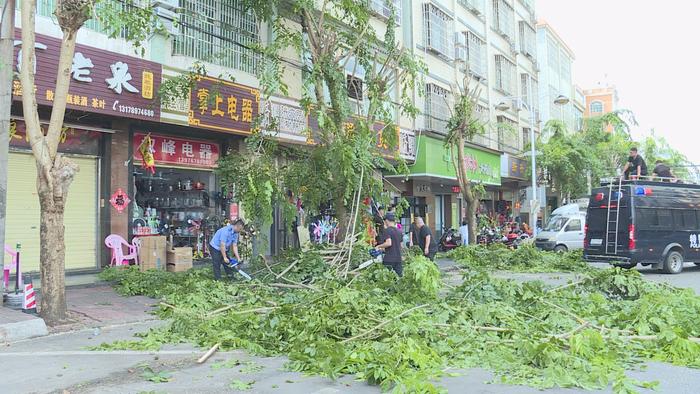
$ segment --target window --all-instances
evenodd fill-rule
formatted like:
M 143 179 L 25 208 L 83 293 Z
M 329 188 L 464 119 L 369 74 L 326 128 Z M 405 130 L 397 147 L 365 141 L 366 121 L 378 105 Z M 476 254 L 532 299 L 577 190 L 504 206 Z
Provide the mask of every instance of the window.
M 559 52 L 557 43 L 553 39 L 549 38 L 547 40 L 547 61 L 551 71 L 553 75 L 559 75 L 559 55 L 558 57 Z
M 516 67 L 514 63 L 509 60 L 503 55 L 495 55 L 496 69 L 495 67 L 496 75 L 496 82 L 495 87 L 508 95 L 512 95 L 514 92 L 515 79 Z
M 486 46 L 484 41 L 478 36 L 471 31 L 463 33 L 466 35 L 467 45 L 467 61 L 469 65 L 470 72 L 475 75 L 486 79 Z
M 521 149 L 518 133 L 517 122 L 504 116 L 498 116 L 497 120 L 498 140 L 499 150 L 511 153 L 519 153 Z
M 530 138 L 530 129 L 528 128 L 523 128 L 522 133 L 522 145 L 523 149 L 527 146 L 529 146 L 531 141 Z
M 395 11 L 394 16 L 397 24 L 401 23 L 401 0 L 370 0 L 370 6 L 373 11 L 380 16 L 387 19 L 391 17 L 392 9 Z
M 477 15 L 485 13 L 484 12 L 484 0 L 458 0 L 458 3 L 464 7 L 472 11 Z
M 173 42 L 173 54 L 193 57 L 202 60 L 250 73 L 255 73 L 260 58 L 251 47 L 260 42 L 259 26 L 256 18 L 252 11 L 244 11 L 239 2 L 223 2 L 212 0 L 180 0 L 179 31 Z
M 603 113 L 603 103 L 599 101 L 592 101 L 590 105 L 590 112 L 593 113 Z
M 125 11 L 130 10 L 139 5 L 144 1 L 140 0 L 135 1 L 131 4 L 118 0 L 105 0 L 107 1 L 96 2 L 94 11 L 96 15 L 100 15 L 102 7 L 118 7 Z M 56 6 L 56 0 L 38 0 L 36 5 L 37 9 L 37 14 L 55 19 L 54 13 Z M 96 18 L 91 18 L 85 22 L 85 28 L 105 34 L 109 34 L 112 30 L 106 27 L 101 21 Z M 118 37 L 122 38 L 126 38 L 127 34 L 126 28 L 123 28 Z M 21 6 L 19 1 L 17 1 L 17 7 Z M 4 1 L 0 1 L 0 5 L 4 4 Z
M 682 230 L 698 230 L 698 225 L 696 217 L 696 211 L 688 209 L 686 210 L 673 210 L 674 224 L 675 228 Z
M 581 231 L 581 223 L 580 219 L 571 219 L 566 227 L 565 231 L 570 232 L 576 232 Z
M 514 40 L 514 8 L 505 0 L 493 0 L 493 24 L 494 28 L 509 39 Z
M 520 89 L 521 97 L 523 101 L 527 106 L 528 119 L 532 116 L 532 112 L 536 113 L 535 114 L 535 119 L 530 119 L 530 124 L 533 124 L 537 119 L 537 114 L 539 107 L 539 99 L 537 89 L 537 81 L 530 74 L 526 73 L 520 73 Z
M 426 129 L 432 130 L 437 132 L 446 133 L 446 126 L 450 116 L 449 101 L 449 91 L 435 84 L 430 83 L 426 85 L 426 106 L 425 115 Z
M 351 75 L 347 75 L 346 80 L 346 84 L 348 93 L 348 97 L 357 100 L 363 100 L 363 81 L 359 78 L 355 77 Z
M 453 29 L 452 18 L 433 4 L 428 3 L 424 5 L 424 34 L 425 46 L 443 56 L 451 59 L 453 55 L 452 42 L 453 38 Z
M 536 32 L 528 23 L 524 21 L 519 21 L 520 43 L 520 48 L 521 52 L 529 56 L 534 59 L 536 56 Z

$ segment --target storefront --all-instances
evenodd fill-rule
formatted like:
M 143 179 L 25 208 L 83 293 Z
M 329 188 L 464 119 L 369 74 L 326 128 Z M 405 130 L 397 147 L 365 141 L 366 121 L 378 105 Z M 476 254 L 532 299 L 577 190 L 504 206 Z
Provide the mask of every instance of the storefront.
M 65 261 L 67 270 L 98 268 L 99 256 L 100 187 L 99 178 L 102 163 L 101 148 L 104 133 L 69 126 L 64 128 L 58 150 L 80 167 L 70 187 L 64 216 L 66 252 Z M 21 245 L 21 258 L 22 270 L 26 272 L 39 270 L 39 238 L 40 208 L 36 188 L 36 163 L 27 138 L 24 121 L 14 118 L 11 123 L 10 136 L 10 151 L 8 163 L 8 186 L 6 220 L 6 244 L 12 246 Z
M 139 132 L 133 132 L 132 140 L 134 165 L 132 189 L 133 193 L 131 235 L 138 236 L 161 234 L 171 236 L 174 246 L 191 246 L 195 252 L 204 253 L 204 232 L 202 226 L 207 218 L 209 222 L 226 210 L 221 199 L 214 170 L 221 151 L 220 144 L 213 140 L 197 140 L 158 134 Z M 152 151 L 154 159 L 153 168 L 145 168 L 142 153 L 143 149 Z
M 501 166 L 502 188 L 499 205 L 506 216 L 512 216 L 514 219 L 519 217 L 523 221 L 527 222 L 529 214 L 525 208 L 526 204 L 526 189 L 528 185 L 528 176 L 527 171 L 529 167 L 527 160 L 504 153 L 501 157 Z
M 423 135 L 417 139 L 417 156 L 414 164 L 409 167 L 410 176 L 387 176 L 396 187 L 402 190 L 406 190 L 405 195 L 411 205 L 410 215 L 424 217 L 429 226 L 439 234 L 443 228 L 456 227 L 464 216 L 466 211 L 466 205 L 462 202 L 460 190 L 450 152 L 446 149 L 443 140 Z M 470 180 L 484 186 L 487 192 L 486 200 L 494 200 L 493 195 L 501 185 L 501 169 L 500 156 L 497 152 L 474 148 L 468 145 L 465 149 L 465 159 Z
M 65 211 L 65 264 L 67 270 L 95 269 L 109 262 L 109 253 L 103 242 L 107 235 L 114 233 L 127 237 L 127 233 L 116 231 L 113 225 L 123 214 L 110 206 L 110 198 L 118 189 L 128 190 L 127 173 L 129 166 L 124 149 L 128 150 L 128 142 L 119 147 L 119 140 L 129 141 L 128 123 L 132 121 L 157 123 L 160 119 L 160 109 L 156 95 L 160 85 L 162 69 L 161 64 L 80 44 L 76 48 L 70 75 L 71 83 L 66 99 L 66 114 L 58 151 L 78 165 L 79 170 L 70 186 Z M 23 271 L 39 271 L 39 227 L 40 208 L 36 190 L 36 166 L 26 137 L 25 126 L 21 119 L 23 90 L 19 81 L 14 80 L 12 92 L 14 104 L 12 110 L 14 120 L 10 131 L 11 149 L 8 168 L 8 195 L 6 243 L 12 245 L 21 244 L 21 262 Z M 59 38 L 36 34 L 36 68 L 35 87 L 40 119 L 49 119 L 55 96 L 55 86 L 61 42 Z M 20 46 L 14 46 L 15 72 L 21 69 Z M 16 28 L 15 38 L 19 40 L 21 32 Z

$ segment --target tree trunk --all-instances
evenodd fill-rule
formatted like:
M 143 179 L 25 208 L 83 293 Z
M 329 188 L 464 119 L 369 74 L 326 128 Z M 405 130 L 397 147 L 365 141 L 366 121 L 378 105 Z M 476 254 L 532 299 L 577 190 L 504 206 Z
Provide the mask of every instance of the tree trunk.
M 476 213 L 478 205 L 477 201 L 467 202 L 467 215 L 468 227 L 469 235 L 468 233 L 469 240 L 469 244 L 472 245 L 476 244 L 477 228 Z
M 64 283 L 65 273 L 65 238 L 64 215 L 68 189 L 79 167 L 59 154 L 56 158 L 53 168 L 47 169 L 37 162 L 37 188 L 39 196 L 41 210 L 40 221 L 40 259 L 41 287 L 42 295 L 40 305 L 40 313 L 48 325 L 55 325 L 67 318 L 67 308 Z M 50 176 L 51 182 L 47 178 L 46 174 Z

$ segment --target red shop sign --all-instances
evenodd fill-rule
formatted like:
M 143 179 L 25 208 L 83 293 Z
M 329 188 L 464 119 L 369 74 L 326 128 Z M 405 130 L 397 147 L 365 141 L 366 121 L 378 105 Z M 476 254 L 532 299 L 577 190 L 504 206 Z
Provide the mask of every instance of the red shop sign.
M 59 141 L 58 152 L 65 153 L 98 155 L 99 151 L 100 132 L 90 131 L 64 126 L 61 131 Z M 26 132 L 26 125 L 23 121 L 14 119 L 10 121 L 9 142 L 10 147 L 24 149 L 31 149 L 28 136 Z M 42 129 L 45 134 L 47 132 L 48 126 L 42 123 Z
M 67 97 L 67 108 L 83 111 L 115 116 L 153 121 L 160 121 L 160 105 L 156 96 L 161 82 L 162 66 L 158 63 L 90 47 L 85 45 L 76 45 L 70 76 L 70 88 Z M 35 47 L 36 59 L 35 87 L 38 104 L 52 106 L 55 95 L 55 87 L 61 43 L 60 39 L 44 35 L 37 34 Z M 21 30 L 15 29 L 14 61 L 14 71 L 20 72 L 21 66 Z M 17 101 L 21 100 L 22 88 L 20 80 L 13 80 L 12 97 Z
M 176 138 L 173 137 L 151 134 L 154 150 L 154 156 L 156 165 L 168 164 L 187 167 L 211 168 L 215 168 L 220 155 L 220 150 L 219 145 L 211 142 Z M 142 160 L 141 154 L 136 148 L 140 146 L 147 134 L 143 133 L 134 133 L 132 144 L 134 148 L 134 160 L 141 162 Z

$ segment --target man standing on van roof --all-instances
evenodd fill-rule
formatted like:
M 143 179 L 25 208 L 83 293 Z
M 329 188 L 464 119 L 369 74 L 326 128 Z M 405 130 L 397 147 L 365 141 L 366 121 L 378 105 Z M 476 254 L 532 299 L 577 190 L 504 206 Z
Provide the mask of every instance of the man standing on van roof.
M 625 176 L 625 179 L 637 179 L 642 176 L 647 176 L 647 167 L 645 162 L 643 158 L 638 154 L 638 150 L 635 146 L 630 149 L 630 155 L 628 161 L 625 165 L 623 172 Z

